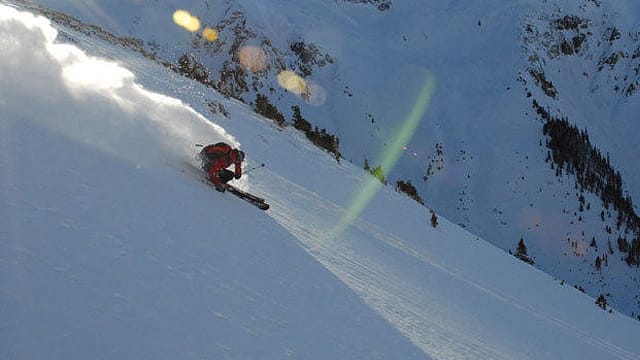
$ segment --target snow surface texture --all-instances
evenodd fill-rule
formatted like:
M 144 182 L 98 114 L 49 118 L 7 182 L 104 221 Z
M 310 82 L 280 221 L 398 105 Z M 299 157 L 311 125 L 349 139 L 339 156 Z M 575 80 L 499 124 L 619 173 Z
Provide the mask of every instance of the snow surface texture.
M 0 5 L 0 308 L 0 358 L 59 359 L 113 358 L 196 359 L 204 358 L 259 359 L 565 358 L 586 359 L 605 358 L 640 359 L 639 323 L 625 316 L 599 309 L 589 297 L 549 277 L 440 217 L 438 228 L 431 228 L 428 211 L 406 197 L 380 186 L 368 206 L 349 223 L 343 220 L 370 175 L 349 164 L 339 163 L 288 130 L 277 129 L 241 104 L 220 98 L 230 112 L 229 120 L 216 116 L 206 119 L 197 105 L 205 90 L 153 63 L 95 40 L 85 39 L 92 51 L 113 53 L 121 64 L 88 56 L 75 47 L 55 43 L 56 33 L 47 20 Z M 268 166 L 242 178 L 241 187 L 266 197 L 273 207 L 265 213 L 231 196 L 216 193 L 188 170 L 195 151 L 194 142 L 230 141 L 247 151 L 247 167 L 264 162 Z
M 593 193 L 585 192 L 586 211 L 579 207 L 574 175 L 557 176 L 548 162 L 541 121 L 531 106 L 534 100 L 554 115 L 588 131 L 592 143 L 603 155 L 608 153 L 615 171 L 621 171 L 625 194 L 640 199 L 640 167 L 635 165 L 640 146 L 636 136 L 640 130 L 636 115 L 640 110 L 640 95 L 621 96 L 629 83 L 640 82 L 638 52 L 640 2 L 633 0 L 528 0 L 440 1 L 406 0 L 393 2 L 389 11 L 379 11 L 372 1 L 328 1 L 230 0 L 223 2 L 184 0 L 179 2 L 123 1 L 94 2 L 59 0 L 16 1 L 31 6 L 36 2 L 122 37 L 140 39 L 145 49 L 174 64 L 182 54 L 192 54 L 211 69 L 211 79 L 229 82 L 240 46 L 257 46 L 266 51 L 267 69 L 243 77 L 236 72 L 238 92 L 247 104 L 255 102 L 257 92 L 265 95 L 290 120 L 293 105 L 300 107 L 301 114 L 314 125 L 340 137 L 340 153 L 360 167 L 366 158 L 371 166 L 379 165 L 387 153 L 403 149 L 397 163 L 386 175 L 390 183 L 410 180 L 428 207 L 506 251 L 513 251 L 522 237 L 537 268 L 584 290 L 593 297 L 606 293 L 609 305 L 635 318 L 640 312 L 639 270 L 625 264 L 626 253 L 619 251 L 618 236 L 633 240 L 633 236 L 616 227 L 616 218 Z M 326 54 L 335 62 L 311 67 L 304 79 L 318 96 L 306 101 L 279 86 L 276 75 L 285 65 L 301 74 L 304 60 L 290 51 L 292 43 L 300 41 L 317 47 L 319 61 Z M 427 71 L 437 82 L 431 102 L 410 140 L 394 141 L 395 130 L 403 124 L 424 83 L 421 74 Z M 218 42 L 204 43 L 198 33 L 188 32 L 170 19 L 177 7 L 188 10 L 201 19 L 203 25 L 220 29 Z M 547 96 L 529 71 L 541 71 L 558 92 L 557 100 Z M 561 42 L 573 43 L 579 33 L 585 36 L 580 52 L 562 55 Z M 560 29 L 559 23 L 574 16 L 582 20 L 580 29 Z M 627 56 L 600 71 L 600 66 L 623 53 Z M 138 80 L 155 89 L 153 82 L 138 78 L 144 70 L 137 70 Z M 607 259 L 599 271 L 595 264 L 596 258 Z M 614 28 L 620 33 L 620 39 L 611 41 Z M 91 38 L 84 50 L 95 52 Z M 86 41 L 70 35 L 70 39 L 82 43 Z M 203 114 L 210 112 L 190 103 Z M 603 209 L 608 216 L 603 220 L 599 215 Z

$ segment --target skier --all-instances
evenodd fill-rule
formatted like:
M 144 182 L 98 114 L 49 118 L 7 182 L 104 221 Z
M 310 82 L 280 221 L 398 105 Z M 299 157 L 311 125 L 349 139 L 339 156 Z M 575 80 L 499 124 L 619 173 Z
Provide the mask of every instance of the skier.
M 237 149 L 233 149 L 230 145 L 220 141 L 219 143 L 208 145 L 203 148 L 199 154 L 203 169 L 208 175 L 210 180 L 214 185 L 217 191 L 222 192 L 226 190 L 225 184 L 233 178 L 238 179 L 242 176 L 242 169 L 241 164 L 244 159 L 244 152 Z M 235 172 L 226 168 L 235 165 Z

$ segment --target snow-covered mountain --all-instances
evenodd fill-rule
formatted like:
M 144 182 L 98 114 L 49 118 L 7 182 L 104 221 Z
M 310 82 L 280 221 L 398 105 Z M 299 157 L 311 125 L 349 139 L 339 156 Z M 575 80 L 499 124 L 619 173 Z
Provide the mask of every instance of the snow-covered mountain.
M 103 4 L 50 0 L 37 2 L 96 26 L 88 31 L 113 35 L 177 71 L 193 77 L 226 96 L 240 100 L 275 121 L 296 124 L 296 119 L 307 121 L 327 148 L 358 166 L 381 167 L 384 179 L 392 186 L 409 183 L 427 206 L 506 251 L 514 251 L 522 238 L 537 267 L 582 289 L 592 296 L 604 295 L 616 308 L 634 317 L 640 315 L 640 283 L 638 279 L 640 256 L 640 222 L 633 199 L 640 196 L 640 174 L 634 160 L 640 149 L 637 141 L 640 73 L 638 6 L 636 1 L 529 1 L 489 1 L 466 3 L 455 1 L 311 1 L 297 2 L 235 0 L 222 2 L 194 0 L 175 4 L 159 2 L 111 2 Z M 204 98 L 210 112 L 229 117 L 226 107 L 212 95 Z M 198 21 L 197 29 L 186 30 L 193 25 L 174 16 L 179 9 Z
M 361 169 L 312 146 L 297 129 L 278 126 L 252 112 L 249 107 L 171 71 L 142 54 L 104 39 L 95 28 L 56 25 L 60 34 L 47 21 L 0 4 L 0 200 L 0 353 L 3 358 L 344 358 L 640 358 L 637 340 L 640 324 L 603 304 L 607 312 L 594 305 L 595 299 L 509 255 L 439 215 L 434 228 L 428 209 L 385 186 Z M 228 195 L 217 194 L 191 170 L 196 143 L 224 140 L 243 148 L 248 154 L 247 168 L 263 163 L 267 165 L 243 177 L 239 186 L 267 197 L 273 207 L 266 214 Z M 431 109 L 439 92 L 428 85 L 418 105 Z M 21 9 L 33 9 L 28 5 L 11 3 Z M 435 75 L 425 75 L 429 85 Z
M 409 182 L 428 206 L 507 251 L 514 251 L 519 240 L 524 239 L 536 266 L 596 296 L 603 294 L 619 309 L 635 317 L 640 312 L 638 274 L 640 242 L 636 209 L 632 201 L 640 177 L 631 160 L 639 149 L 634 135 L 637 131 L 638 37 L 633 14 L 639 13 L 634 2 L 618 1 L 493 2 L 462 5 L 456 2 L 335 2 L 311 1 L 295 4 L 242 1 L 213 2 L 191 1 L 179 5 L 200 21 L 198 30 L 192 33 L 174 23 L 175 6 L 167 3 L 113 3 L 89 6 L 85 3 L 52 0 L 40 3 L 75 17 L 116 35 L 179 72 L 188 73 L 228 96 L 237 98 L 278 121 L 296 122 L 296 114 L 318 128 L 326 146 L 356 164 L 380 166 L 391 185 Z M 583 131 L 589 137 L 581 142 L 584 155 L 553 147 L 553 138 Z M 228 114 L 223 104 L 210 98 L 204 100 L 212 113 Z M 294 72 L 294 87 L 283 88 L 282 71 Z M 544 130 L 544 122 L 559 124 L 555 132 Z M 412 117 L 421 102 L 428 102 L 424 112 Z M 202 29 L 215 29 L 215 41 L 206 36 Z M 566 166 L 569 158 L 583 166 Z M 427 100 L 419 98 L 428 89 Z M 605 192 L 606 183 L 615 184 Z

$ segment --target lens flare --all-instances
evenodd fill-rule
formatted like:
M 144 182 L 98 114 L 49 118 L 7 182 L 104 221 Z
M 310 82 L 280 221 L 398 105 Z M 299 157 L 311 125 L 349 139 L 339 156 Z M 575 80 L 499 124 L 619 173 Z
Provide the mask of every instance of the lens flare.
M 318 106 L 322 105 L 326 102 L 327 94 L 326 90 L 320 85 L 310 80 L 307 85 L 307 95 L 304 99 L 311 105 Z
M 540 211 L 536 208 L 531 207 L 527 207 L 520 210 L 517 218 L 519 227 L 523 230 L 536 231 L 538 230 L 542 223 L 542 215 Z
M 432 75 L 423 69 L 423 74 L 416 74 L 417 77 L 421 75 L 424 79 L 422 88 L 415 101 L 410 113 L 408 114 L 400 127 L 392 138 L 390 143 L 382 157 L 381 167 L 385 175 L 389 174 L 403 151 L 403 146 L 408 143 L 413 135 L 431 101 L 431 99 L 435 91 L 436 82 Z M 333 236 L 338 236 L 351 224 L 359 217 L 379 189 L 382 185 L 378 179 L 370 175 L 365 181 L 359 192 L 355 195 L 354 199 L 342 218 L 336 230 L 332 232 Z
M 184 10 L 178 10 L 173 13 L 173 19 L 176 24 L 182 27 L 191 32 L 195 32 L 199 30 L 201 25 L 200 20 L 196 17 L 191 15 L 188 11 Z
M 238 55 L 240 64 L 246 69 L 253 72 L 258 72 L 262 70 L 266 69 L 267 61 L 267 57 L 266 53 L 262 48 L 254 46 L 245 46 L 240 49 Z
M 308 89 L 307 85 L 304 79 L 296 74 L 292 71 L 288 70 L 284 70 L 278 74 L 278 82 L 282 87 L 291 92 L 297 95 L 307 94 Z
M 218 31 L 216 29 L 208 28 L 208 27 L 203 30 L 202 35 L 205 40 L 212 42 L 216 41 L 219 37 Z

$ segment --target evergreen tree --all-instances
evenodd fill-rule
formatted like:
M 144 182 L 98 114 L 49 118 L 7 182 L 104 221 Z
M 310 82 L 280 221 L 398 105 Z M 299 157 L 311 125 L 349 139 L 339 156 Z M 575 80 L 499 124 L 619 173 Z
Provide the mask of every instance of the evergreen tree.
M 413 185 L 409 179 L 407 182 L 401 181 L 403 180 L 398 180 L 396 183 L 396 190 L 402 192 L 403 192 L 416 201 L 422 205 L 424 205 L 424 201 L 423 200 L 418 193 L 417 190 Z
M 202 64 L 196 60 L 195 56 L 188 54 L 183 54 L 178 61 L 178 71 L 181 75 L 186 76 L 206 85 L 210 85 L 211 83 L 209 76 L 210 74 L 209 70 Z
M 431 209 L 430 208 L 431 218 L 431 224 L 433 228 L 436 228 L 438 225 L 438 219 L 436 213 Z
M 631 196 L 624 194 L 621 174 L 612 167 L 608 152 L 605 156 L 591 143 L 586 130 L 581 130 L 572 124 L 565 118 L 558 118 L 551 115 L 548 110 L 544 108 L 534 100 L 533 107 L 544 122 L 543 132 L 548 138 L 546 144 L 550 151 L 549 160 L 552 166 L 556 164 L 556 174 L 560 176 L 564 172 L 575 177 L 577 187 L 582 191 L 588 191 L 600 197 L 604 210 L 600 212 L 600 219 L 605 222 L 605 210 L 610 218 L 613 211 L 617 212 L 616 226 L 619 231 L 624 225 L 626 234 L 628 230 L 636 237 L 631 243 L 618 241 L 618 245 L 622 252 L 627 252 L 626 262 L 630 265 L 640 266 L 640 217 L 635 211 Z M 585 210 L 582 206 L 585 202 L 584 196 L 579 196 L 580 210 Z M 610 225 L 606 225 L 605 229 L 607 233 L 612 234 L 612 229 Z M 634 248 L 633 242 L 637 242 Z
M 516 253 L 513 255 L 523 261 L 532 265 L 534 264 L 534 262 L 528 255 L 526 246 L 523 238 L 520 238 L 520 239 L 517 246 Z
M 302 117 L 299 106 L 295 105 L 296 106 L 292 106 L 294 128 L 295 128 L 304 132 L 304 133 L 308 133 L 311 132 L 311 128 L 312 128 L 311 124 L 305 119 Z
M 335 159 L 339 162 L 341 157 L 339 150 L 339 140 L 337 136 L 327 133 L 326 129 L 318 129 L 318 127 L 312 128 L 311 123 L 304 118 L 301 114 L 299 106 L 292 106 L 293 116 L 293 122 L 294 128 L 304 132 L 307 139 L 317 146 L 328 151 L 334 155 Z M 283 127 L 284 120 L 283 116 L 276 114 L 277 118 L 276 122 Z M 267 109 L 270 104 L 261 106 Z
M 518 243 L 516 253 L 517 255 L 528 256 L 527 252 L 527 248 L 524 242 L 524 239 L 522 238 L 521 237 Z
M 601 294 L 600 294 L 596 301 L 594 302 L 601 308 L 606 310 L 607 306 L 607 300 L 605 296 Z
M 275 106 L 270 103 L 266 95 L 260 94 L 256 94 L 256 103 L 254 109 L 257 113 L 276 122 L 279 126 L 284 127 L 285 125 L 285 118 L 283 114 L 279 112 Z

